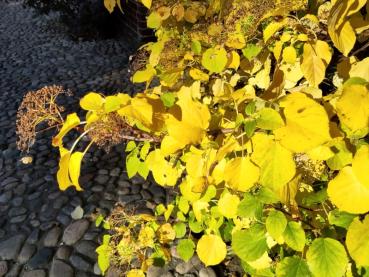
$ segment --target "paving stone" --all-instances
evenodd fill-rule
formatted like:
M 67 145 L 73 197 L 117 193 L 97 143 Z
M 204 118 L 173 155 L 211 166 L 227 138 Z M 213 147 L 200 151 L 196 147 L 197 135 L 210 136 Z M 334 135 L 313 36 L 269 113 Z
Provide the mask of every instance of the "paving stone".
M 57 250 L 55 256 L 55 258 L 62 260 L 68 260 L 71 254 L 72 250 L 72 248 L 68 246 L 64 245 L 61 245 Z
M 90 263 L 84 258 L 78 255 L 74 254 L 70 256 L 69 260 L 71 264 L 72 264 L 75 269 L 87 272 L 88 271 L 93 271 L 93 265 Z
M 91 260 L 95 260 L 97 259 L 97 255 L 96 251 L 95 251 L 98 246 L 95 242 L 86 240 L 81 240 L 83 241 L 79 241 L 75 246 L 75 250 L 79 253 L 91 259 Z
M 44 248 L 39 249 L 34 256 L 30 259 L 26 265 L 26 268 L 31 270 L 36 269 L 48 267 L 47 266 L 52 257 L 53 253 L 53 252 L 52 248 L 48 248 L 44 247 Z
M 60 236 L 62 231 L 61 228 L 57 227 L 53 227 L 52 229 L 47 232 L 43 240 L 43 243 L 45 247 L 53 247 L 57 246 L 59 239 Z
M 22 273 L 21 277 L 46 277 L 46 274 L 44 270 L 33 270 L 31 271 L 26 271 Z
M 36 246 L 31 244 L 25 243 L 22 248 L 18 256 L 17 260 L 20 264 L 24 264 L 24 263 L 28 262 L 35 252 L 36 250 Z
M 21 234 L 12 237 L 4 241 L 0 242 L 0 259 L 7 260 L 14 260 L 17 256 L 25 239 L 25 236 Z
M 22 268 L 22 266 L 16 263 L 17 264 L 14 264 L 5 276 L 8 277 L 18 277 L 20 272 Z
M 216 273 L 215 272 L 212 268 L 206 267 L 208 268 L 204 268 L 200 269 L 199 273 L 199 277 L 217 277 Z
M 68 264 L 60 260 L 55 259 L 52 263 L 49 275 L 49 277 L 73 277 L 74 275 L 74 271 L 72 267 Z
M 0 261 L 0 276 L 4 276 L 8 271 L 8 266 L 6 261 Z
M 86 219 L 82 219 L 74 222 L 69 225 L 68 226 L 64 231 L 64 232 L 62 240 L 65 244 L 70 245 L 74 244 L 75 243 L 80 239 L 81 239 L 84 234 L 88 228 L 89 227 L 89 223 Z

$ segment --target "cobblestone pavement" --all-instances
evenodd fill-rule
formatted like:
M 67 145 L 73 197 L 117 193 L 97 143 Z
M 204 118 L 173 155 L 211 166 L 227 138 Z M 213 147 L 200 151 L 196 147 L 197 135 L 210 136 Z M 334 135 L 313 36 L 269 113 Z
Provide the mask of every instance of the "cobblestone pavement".
M 59 191 L 55 178 L 58 167 L 58 152 L 50 146 L 50 137 L 39 137 L 29 154 L 33 159 L 33 163 L 26 165 L 20 162 L 21 154 L 16 148 L 15 123 L 17 109 L 24 94 L 28 91 L 52 84 L 61 85 L 73 91 L 75 95 L 67 99 L 68 110 L 72 111 L 77 108 L 79 98 L 91 89 L 102 92 L 132 91 L 133 87 L 129 84 L 126 67 L 129 52 L 122 41 L 109 40 L 90 42 L 75 42 L 51 28 L 51 18 L 35 16 L 30 10 L 23 9 L 21 4 L 16 2 L 6 3 L 0 0 L 0 276 L 15 276 L 28 277 L 57 276 L 99 276 L 95 250 L 101 238 L 101 230 L 95 227 L 91 219 L 91 214 L 98 212 L 106 215 L 118 201 L 126 204 L 140 204 L 141 210 L 148 210 L 165 200 L 166 195 L 164 189 L 139 179 L 128 180 L 124 168 L 123 146 L 118 147 L 109 153 L 98 150 L 92 152 L 85 158 L 81 181 L 84 192 L 76 192 L 73 188 L 63 192 Z M 81 207 L 84 213 L 82 218 L 72 219 L 72 214 L 76 207 Z M 161 276 L 164 272 L 154 268 L 150 276 Z M 109 276 L 116 276 L 112 271 Z

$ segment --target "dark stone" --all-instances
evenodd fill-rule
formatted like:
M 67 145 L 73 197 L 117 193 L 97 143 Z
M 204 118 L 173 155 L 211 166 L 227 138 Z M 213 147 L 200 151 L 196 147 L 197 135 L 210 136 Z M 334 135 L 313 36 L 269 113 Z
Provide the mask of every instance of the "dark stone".
M 49 275 L 49 277 L 72 277 L 74 276 L 74 272 L 72 267 L 66 263 L 60 260 L 55 259 L 52 263 Z
M 65 226 L 69 224 L 71 220 L 72 219 L 68 216 L 64 214 L 59 214 L 56 219 L 63 225 Z
M 45 247 L 53 247 L 57 246 L 59 238 L 61 234 L 62 230 L 58 227 L 55 227 L 48 231 L 43 240 L 43 243 Z
M 5 276 L 8 277 L 17 277 L 19 276 L 19 272 L 21 271 L 22 266 L 16 263 L 16 264 L 13 265 L 10 270 Z
M 4 193 L 0 195 L 0 204 L 5 204 L 9 202 L 12 196 L 12 192 L 11 191 L 8 191 L 4 192 Z
M 0 243 L 0 259 L 5 260 L 15 260 L 18 254 L 25 239 L 25 236 L 21 234 L 12 237 Z
M 55 257 L 56 258 L 62 260 L 67 260 L 69 258 L 72 251 L 71 247 L 64 245 L 63 245 L 59 247 L 56 252 Z
M 82 240 L 75 245 L 75 250 L 79 253 L 91 259 L 92 260 L 96 260 L 97 258 L 97 254 L 95 251 L 98 246 L 95 242 L 86 240 Z
M 15 224 L 23 222 L 27 217 L 27 215 L 22 215 L 14 217 L 13 216 L 10 220 L 10 223 Z
M 73 254 L 69 259 L 71 263 L 75 269 L 87 272 L 93 271 L 93 265 L 88 262 L 87 260 L 80 256 L 75 254 Z
M 26 268 L 32 270 L 36 269 L 43 268 L 47 267 L 48 264 L 51 259 L 53 254 L 53 250 L 51 248 L 47 248 L 46 247 L 39 249 L 36 254 L 32 257 L 26 265 Z
M 33 244 L 34 244 L 38 241 L 40 232 L 39 229 L 34 229 L 27 239 L 27 242 Z
M 30 271 L 24 271 L 21 276 L 22 277 L 45 277 L 46 275 L 45 271 L 43 270 L 34 270 Z
M 84 234 L 87 230 L 89 226 L 89 222 L 85 219 L 81 219 L 74 222 L 69 225 L 68 226 L 65 230 L 62 239 L 65 244 L 70 245 L 74 244 L 75 243 L 80 239 L 81 239 Z
M 120 199 L 118 200 L 124 204 L 126 204 L 131 203 L 136 201 L 141 200 L 141 196 L 136 194 L 137 195 L 120 195 L 118 199 Z
M 8 266 L 6 261 L 0 261 L 0 276 L 4 276 L 8 271 Z
M 35 252 L 36 250 L 36 246 L 31 244 L 25 243 L 20 252 L 17 259 L 20 264 L 24 264 L 24 263 L 28 262 Z

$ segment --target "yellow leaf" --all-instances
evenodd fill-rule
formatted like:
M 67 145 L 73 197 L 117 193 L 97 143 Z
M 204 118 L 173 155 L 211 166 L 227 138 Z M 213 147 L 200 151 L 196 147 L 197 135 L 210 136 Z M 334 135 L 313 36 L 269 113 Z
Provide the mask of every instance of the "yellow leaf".
M 198 200 L 194 202 L 193 201 L 192 208 L 193 206 L 193 210 L 196 220 L 200 222 L 202 221 L 202 211 L 207 212 L 208 210 L 209 205 L 208 202 L 202 201 L 203 200 Z
M 74 113 L 68 115 L 61 129 L 57 135 L 52 139 L 52 145 L 55 147 L 62 145 L 62 140 L 65 135 L 71 130 L 80 124 L 80 120 L 76 113 Z
M 69 175 L 72 183 L 76 188 L 79 192 L 80 191 L 82 190 L 79 183 L 79 179 L 81 167 L 81 163 L 84 155 L 84 153 L 80 152 L 74 152 L 70 157 L 69 164 L 68 169 L 69 167 Z
M 237 33 L 232 33 L 228 34 L 227 40 L 225 45 L 231 48 L 237 49 L 241 49 L 245 47 L 246 43 L 245 36 L 240 32 L 235 32 Z
M 288 22 L 286 18 L 279 22 L 273 21 L 265 28 L 263 32 L 263 36 L 264 42 L 267 42 L 275 33 L 283 28 L 287 23 Z
M 141 0 L 142 4 L 147 8 L 150 9 L 152 4 L 152 0 Z
M 200 199 L 201 195 L 201 192 L 194 192 L 193 189 L 195 187 L 202 186 L 204 183 L 205 178 L 193 178 L 190 176 L 186 176 L 186 178 L 180 185 L 180 189 L 181 193 L 185 199 L 192 203 Z
M 172 9 L 172 14 L 176 19 L 177 21 L 181 21 L 183 19 L 185 11 L 183 5 L 179 3 L 177 3 Z
M 296 168 L 294 160 L 291 152 L 283 147 L 277 142 L 274 141 L 272 137 L 261 133 L 257 133 L 252 139 L 254 151 L 251 157 L 252 161 L 256 163 L 260 168 L 260 183 L 265 186 L 267 186 L 275 190 L 279 189 L 286 185 L 294 176 L 296 172 Z
M 327 160 L 334 156 L 335 153 L 330 149 L 330 147 L 323 145 L 314 148 L 308 152 L 307 153 L 310 159 L 315 160 L 324 161 L 322 160 Z
M 351 25 L 349 21 L 345 21 L 342 27 L 341 27 L 337 30 L 333 30 L 330 28 L 328 28 L 328 32 L 333 42 L 335 47 L 342 53 L 347 57 L 349 53 L 352 49 L 353 48 L 356 41 L 356 36 L 354 30 Z
M 251 162 L 249 158 L 243 157 L 238 157 L 231 160 L 226 166 L 224 172 L 224 177 L 226 182 L 232 189 L 244 192 L 253 187 L 259 178 L 260 171 L 258 167 Z
M 166 224 L 161 225 L 157 231 L 157 234 L 159 242 L 165 244 L 170 242 L 174 240 L 176 235 L 174 230 L 170 223 L 164 223 Z
M 239 197 L 230 193 L 226 193 L 222 195 L 218 202 L 218 207 L 219 211 L 224 217 L 229 218 L 233 218 L 237 216 L 238 204 L 239 206 L 240 201 Z
M 145 277 L 145 275 L 143 271 L 138 269 L 133 269 L 129 271 L 126 276 L 129 277 Z
M 306 152 L 330 140 L 329 125 L 329 118 L 324 108 L 315 101 L 308 97 L 304 94 L 299 92 L 295 92 L 288 95 L 281 101 L 280 106 L 284 108 L 283 110 L 286 120 L 286 125 L 278 129 L 274 130 L 275 138 L 280 141 L 281 145 L 295 153 Z
M 305 77 L 311 86 L 316 87 L 324 80 L 325 74 L 326 66 L 321 58 L 317 55 L 316 51 L 311 44 L 305 42 L 304 47 L 303 54 L 303 58 L 301 64 L 301 69 Z
M 210 115 L 209 111 L 206 105 L 204 105 L 192 99 L 191 92 L 192 87 L 187 87 L 183 86 L 177 95 L 178 97 L 177 105 L 181 108 L 180 115 L 174 115 L 169 115 L 166 121 L 168 132 L 168 136 L 172 138 L 165 140 L 170 143 L 164 145 L 170 145 L 170 151 L 162 145 L 162 150 L 167 154 L 173 153 L 189 144 L 196 144 L 200 143 L 205 134 L 205 131 L 209 125 Z
M 343 92 L 341 96 L 337 101 L 336 106 L 337 114 L 341 122 L 353 131 L 364 130 L 363 136 L 368 133 L 369 121 L 369 91 L 365 86 L 361 85 L 351 85 L 343 87 Z
M 197 253 L 201 261 L 207 266 L 216 265 L 220 263 L 225 259 L 227 252 L 226 245 L 223 241 L 221 237 L 214 235 L 203 235 L 198 242 L 197 247 Z
M 358 266 L 362 267 L 369 266 L 369 217 L 368 214 L 362 222 L 358 217 L 353 220 L 349 227 L 347 232 L 346 243 L 348 251 L 350 255 Z
M 156 70 L 150 65 L 147 65 L 146 69 L 144 70 L 136 71 L 132 78 L 132 81 L 135 83 L 150 82 L 155 75 L 156 74 Z
M 97 111 L 101 110 L 105 101 L 103 97 L 99 94 L 94 92 L 91 92 L 86 95 L 80 100 L 80 105 L 82 109 L 89 111 Z
M 369 146 L 367 145 L 362 145 L 356 153 L 352 163 L 353 172 L 361 183 L 368 188 L 369 188 L 369 176 L 368 172 L 369 166 Z
M 228 66 L 228 68 L 236 69 L 237 70 L 240 64 L 240 58 L 239 54 L 235 51 L 232 51 L 231 54 L 231 61 Z
M 365 213 L 369 211 L 369 188 L 360 182 L 353 170 L 351 166 L 346 166 L 348 167 L 343 168 L 335 178 L 329 182 L 327 191 L 328 195 L 331 200 L 340 210 L 345 211 L 351 213 L 358 214 Z
M 60 190 L 65 191 L 72 183 L 69 177 L 69 171 L 68 173 L 69 164 L 71 153 L 67 150 L 61 147 L 60 150 L 60 155 L 59 168 L 57 174 L 57 180 Z
M 276 60 L 278 61 L 280 57 L 282 50 L 283 44 L 284 43 L 280 41 L 276 41 L 276 42 L 273 49 L 273 53 Z
M 164 156 L 160 149 L 156 149 L 148 154 L 148 155 L 145 162 L 148 167 L 152 172 L 154 178 L 157 183 L 163 186 L 174 186 L 176 183 L 180 173 L 170 164 L 166 161 Z
M 362 78 L 369 82 L 369 57 L 366 58 L 361 61 L 353 63 L 349 72 L 349 76 L 352 78 L 353 77 L 357 77 Z
M 104 5 L 107 10 L 111 13 L 112 13 L 114 9 L 116 4 L 116 0 L 104 0 Z
M 325 66 L 326 66 L 330 63 L 332 56 L 332 52 L 330 46 L 325 41 L 317 40 L 315 44 L 315 53 L 325 62 Z
M 209 79 L 209 75 L 198 69 L 194 68 L 192 68 L 189 73 L 191 77 L 195 80 L 197 80 L 207 82 Z
M 290 46 L 283 48 L 282 59 L 287 63 L 294 64 L 296 61 L 297 56 L 295 48 L 291 46 Z

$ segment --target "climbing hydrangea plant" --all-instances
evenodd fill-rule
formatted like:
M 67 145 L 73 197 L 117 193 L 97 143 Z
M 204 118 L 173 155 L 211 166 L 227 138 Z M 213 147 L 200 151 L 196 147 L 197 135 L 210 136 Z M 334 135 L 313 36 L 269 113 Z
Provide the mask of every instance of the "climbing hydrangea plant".
M 155 30 L 157 40 L 140 47 L 140 60 L 131 81 L 146 84 L 146 90 L 131 97 L 123 93 L 107 97 L 93 91 L 81 99 L 80 104 L 86 115 L 83 123 L 76 114 L 68 115 L 59 133 L 53 138 L 53 145 L 59 147 L 61 156 L 57 176 L 61 190 L 73 185 L 81 191 L 78 179 L 84 153 L 64 148 L 63 137 L 70 131 L 83 124 L 84 131 L 74 145 L 85 135 L 100 146 L 128 141 L 126 166 L 129 177 L 139 174 L 145 179 L 150 173 L 158 184 L 180 192 L 174 202 L 156 208 L 157 219 L 147 219 L 138 224 L 140 230 L 134 237 L 127 229 L 119 242 L 106 238 L 98 250 L 100 263 L 104 271 L 114 259 L 107 258 L 119 247 L 131 245 L 133 240 L 150 249 L 151 256 L 141 255 L 142 267 L 127 272 L 127 276 L 143 276 L 148 267 L 160 257 L 169 261 L 168 245 L 175 244 L 180 257 L 187 261 L 196 253 L 206 266 L 216 265 L 237 256 L 240 260 L 243 270 L 253 276 L 351 276 L 369 274 L 369 147 L 369 58 L 365 56 L 369 33 L 369 3 L 365 0 L 300 1 L 264 0 L 206 0 L 196 1 L 174 0 L 141 0 L 150 11 L 147 20 L 148 27 Z M 119 0 L 103 0 L 110 13 L 117 4 L 123 10 Z

